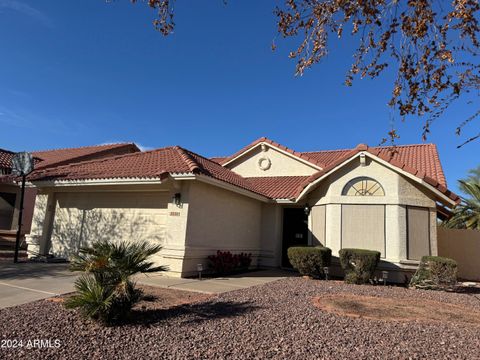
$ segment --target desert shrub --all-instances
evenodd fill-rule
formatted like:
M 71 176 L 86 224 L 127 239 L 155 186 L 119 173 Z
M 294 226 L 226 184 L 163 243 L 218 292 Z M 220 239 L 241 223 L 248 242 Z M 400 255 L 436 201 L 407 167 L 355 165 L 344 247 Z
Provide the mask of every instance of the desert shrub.
M 133 306 L 141 298 L 141 291 L 135 287 L 135 283 L 131 280 L 131 276 L 140 273 L 158 272 L 167 270 L 162 266 L 156 266 L 147 259 L 161 250 L 160 246 L 152 245 L 145 241 L 137 242 L 121 242 L 99 241 L 94 243 L 89 247 L 81 248 L 78 254 L 72 258 L 70 270 L 75 271 L 81 271 L 85 273 L 77 279 L 75 283 L 76 293 L 68 299 L 65 304 L 68 308 L 79 308 L 83 314 L 92 319 L 101 321 L 106 324 L 111 324 L 125 320 L 128 316 Z
M 380 252 L 376 251 L 361 249 L 350 249 L 346 248 L 340 250 L 339 253 L 341 266 L 345 273 L 345 277 L 344 279 L 346 283 L 357 284 L 364 284 L 369 282 L 373 277 L 375 271 L 380 259 Z
M 252 259 L 252 254 L 246 253 L 233 254 L 229 251 L 222 251 L 218 250 L 216 254 L 208 256 L 210 267 L 216 274 L 222 275 L 231 273 L 239 271 L 243 271 L 248 269 L 251 263 Z
M 447 258 L 435 256 L 423 256 L 421 260 L 418 268 L 411 280 L 410 285 L 417 288 L 430 289 L 447 289 L 456 285 L 457 281 L 457 264 L 455 260 Z
M 323 275 L 323 268 L 331 265 L 331 249 L 324 247 L 308 247 L 304 246 L 302 247 L 290 247 L 287 252 L 289 260 L 292 265 L 300 274 L 317 278 Z

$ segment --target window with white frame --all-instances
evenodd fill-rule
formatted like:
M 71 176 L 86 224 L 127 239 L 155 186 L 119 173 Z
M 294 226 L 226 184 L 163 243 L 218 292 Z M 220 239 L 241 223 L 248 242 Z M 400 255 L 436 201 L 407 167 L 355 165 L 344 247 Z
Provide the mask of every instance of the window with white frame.
M 384 190 L 380 183 L 373 179 L 368 177 L 357 177 L 346 184 L 342 192 L 342 195 L 349 196 L 385 196 Z

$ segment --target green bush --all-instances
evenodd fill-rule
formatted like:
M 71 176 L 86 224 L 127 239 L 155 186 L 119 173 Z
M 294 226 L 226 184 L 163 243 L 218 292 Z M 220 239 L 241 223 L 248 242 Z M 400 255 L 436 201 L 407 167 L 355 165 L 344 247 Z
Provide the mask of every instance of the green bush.
M 357 284 L 364 284 L 369 282 L 373 277 L 377 266 L 380 260 L 380 252 L 376 251 L 361 249 L 354 249 L 344 248 L 339 251 L 340 260 L 341 266 L 345 273 L 345 277 L 344 279 L 346 283 Z
M 418 268 L 411 280 L 410 285 L 417 288 L 430 289 L 447 289 L 456 285 L 457 281 L 457 264 L 455 260 L 447 258 L 435 256 L 423 256 L 421 260 Z
M 222 275 L 231 274 L 237 272 L 247 271 L 252 261 L 252 253 L 245 253 L 233 254 L 229 251 L 222 251 L 218 250 L 216 254 L 208 256 L 209 264 L 211 268 L 215 274 Z
M 292 265 L 300 274 L 317 278 L 323 275 L 323 268 L 331 265 L 331 249 L 324 247 L 290 247 L 287 253 L 289 260 Z
M 129 314 L 133 306 L 141 298 L 141 292 L 129 278 L 138 273 L 147 273 L 167 270 L 162 266 L 156 266 L 147 259 L 161 250 L 160 246 L 152 245 L 145 241 L 137 242 L 121 242 L 99 241 L 86 248 L 81 248 L 78 255 L 74 256 L 71 262 L 71 271 L 83 271 L 83 275 L 77 279 L 75 283 L 76 293 L 68 299 L 65 304 L 67 308 L 78 308 L 88 317 L 109 324 L 124 321 Z

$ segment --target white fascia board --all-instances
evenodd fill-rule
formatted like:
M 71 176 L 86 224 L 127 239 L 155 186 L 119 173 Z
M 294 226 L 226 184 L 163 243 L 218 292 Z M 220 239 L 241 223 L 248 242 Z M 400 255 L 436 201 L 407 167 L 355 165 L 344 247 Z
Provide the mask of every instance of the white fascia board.
M 454 201 L 442 193 L 440 191 L 423 180 L 405 171 L 374 155 L 368 152 L 359 152 L 335 167 L 311 183 L 304 189 L 296 200 L 296 202 L 300 201 L 310 190 L 313 186 L 314 187 L 326 177 L 360 156 L 363 154 L 396 172 L 401 174 L 408 178 L 425 187 L 431 191 L 440 198 L 447 203 L 453 206 L 457 205 Z
M 259 146 L 260 146 L 264 145 L 275 149 L 281 153 L 302 163 L 310 167 L 314 168 L 318 170 L 322 170 L 324 168 L 319 167 L 319 166 L 299 157 L 275 146 L 266 142 L 261 142 L 256 145 L 245 151 L 234 158 L 223 164 L 222 166 L 225 166 L 241 157 L 257 148 Z
M 289 199 L 275 199 L 273 200 L 275 203 L 282 204 L 295 204 L 296 202 L 295 200 Z
M 41 181 L 35 181 L 31 182 L 34 186 L 39 187 L 58 187 L 79 186 L 118 185 L 134 185 L 157 184 L 161 184 L 165 182 L 157 178 L 112 178 L 110 179 L 94 179 L 72 180 L 63 180 Z
M 175 180 L 194 180 L 196 179 L 196 175 L 193 173 L 170 173 L 169 176 Z

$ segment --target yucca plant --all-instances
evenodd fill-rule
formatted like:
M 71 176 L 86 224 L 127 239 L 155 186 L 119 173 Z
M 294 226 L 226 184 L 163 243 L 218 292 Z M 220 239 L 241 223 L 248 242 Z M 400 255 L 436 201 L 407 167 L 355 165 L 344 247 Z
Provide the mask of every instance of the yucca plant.
M 460 180 L 459 182 L 463 191 L 469 196 L 466 197 L 462 197 L 462 202 L 453 209 L 453 216 L 447 221 L 443 225 L 448 228 L 471 229 L 480 230 L 480 184 L 475 182 L 468 182 Z
M 135 287 L 135 283 L 130 279 L 134 274 L 157 272 L 168 270 L 163 266 L 154 266 L 154 263 L 147 259 L 161 250 L 161 246 L 151 244 L 145 241 L 137 242 L 96 241 L 89 247 L 81 248 L 78 254 L 71 259 L 71 270 L 85 272 L 75 283 L 76 293 L 66 301 L 67 308 L 79 308 L 87 317 L 98 320 L 108 324 L 124 320 L 130 312 L 132 307 L 141 298 L 141 291 Z

